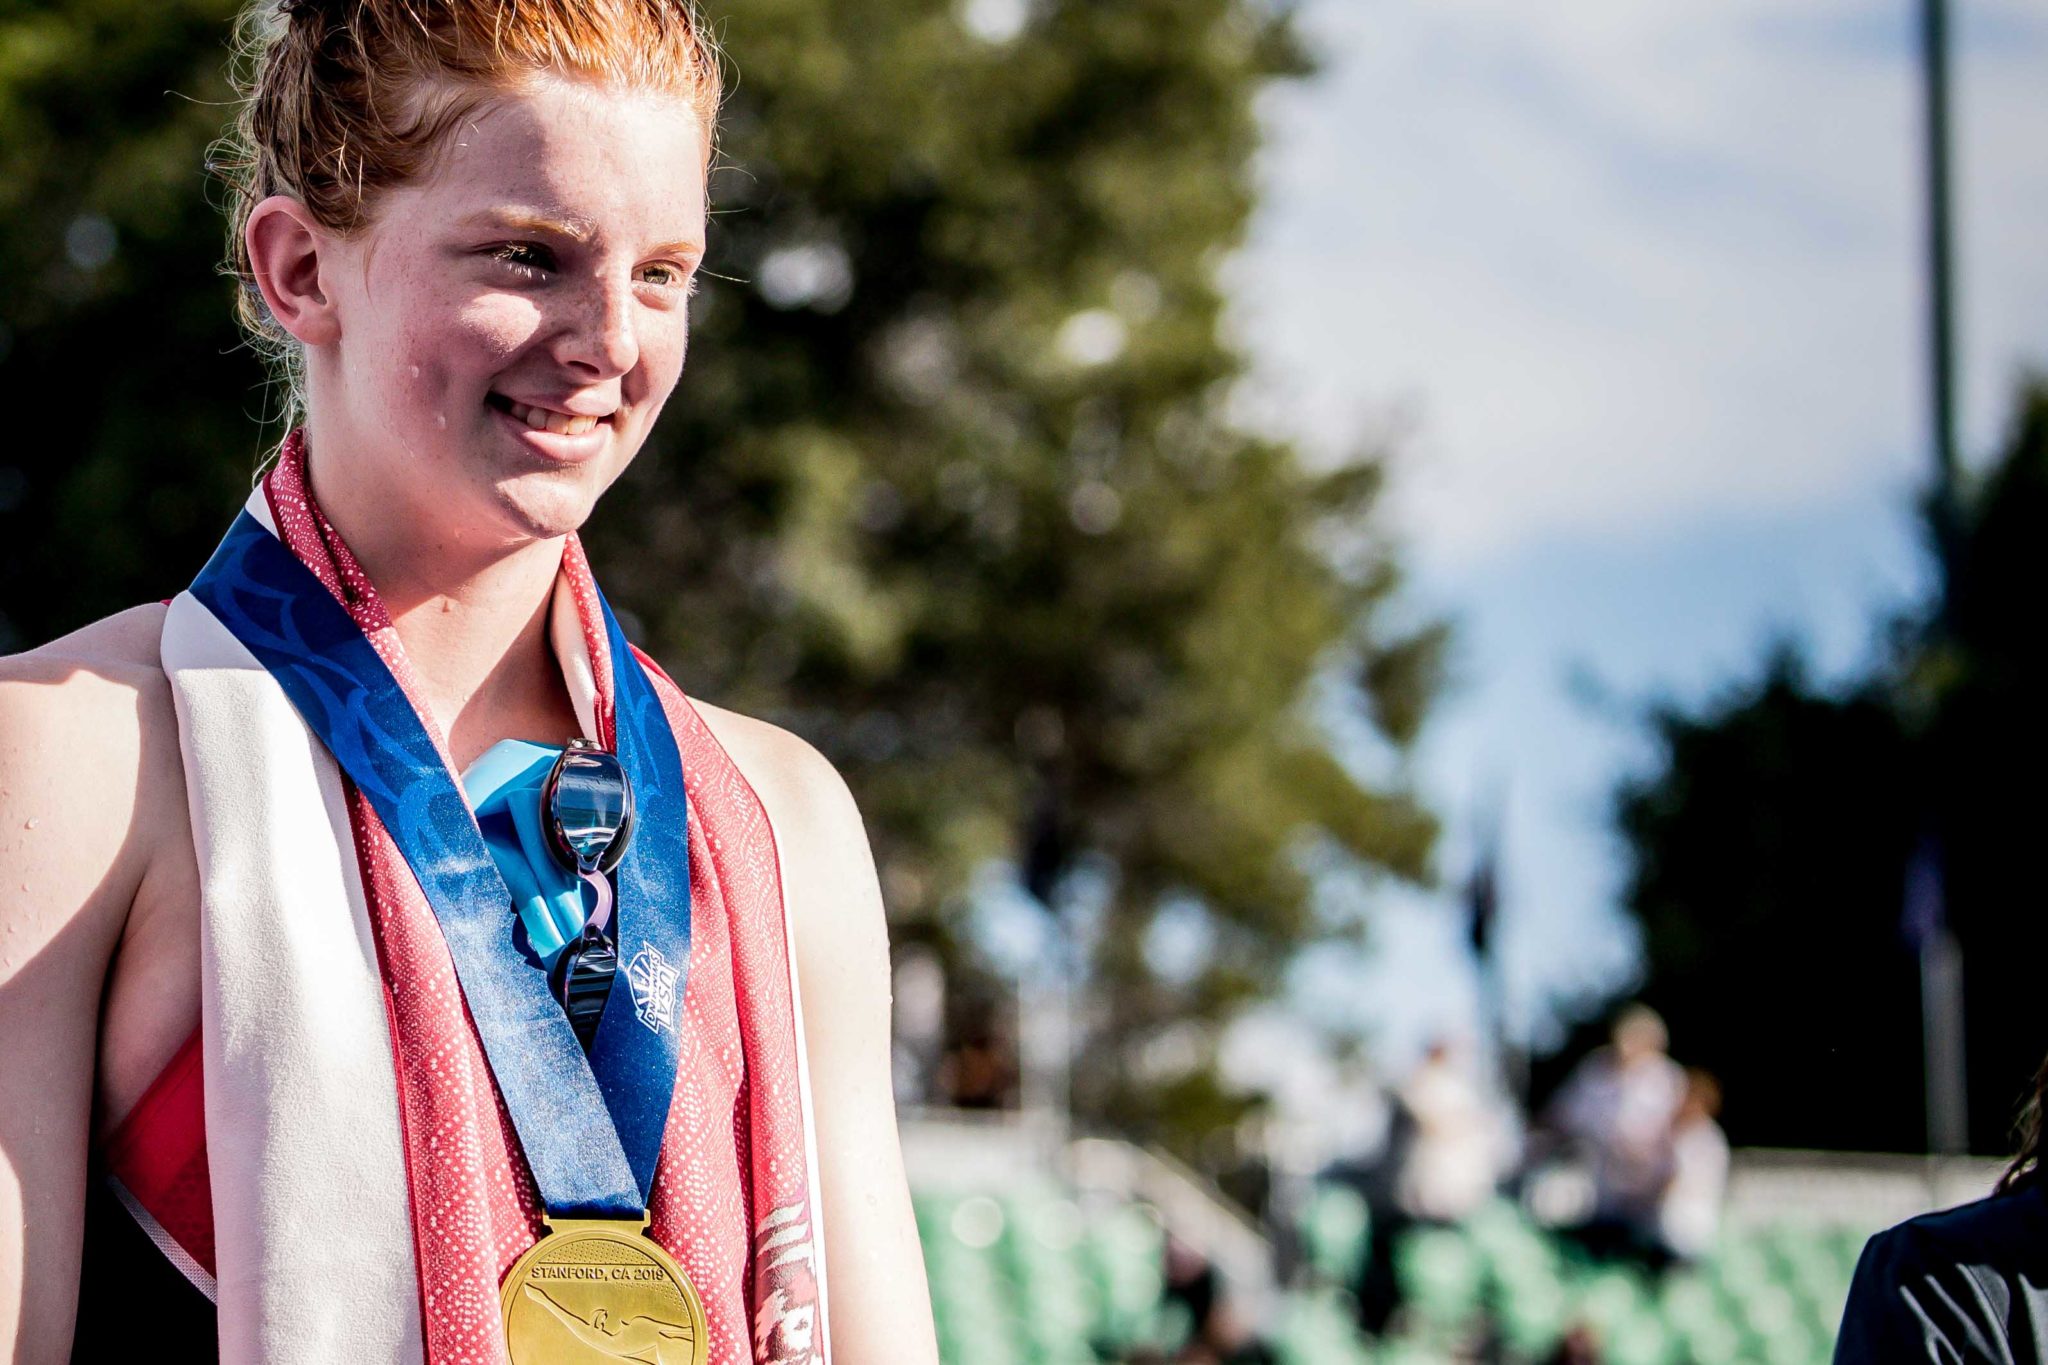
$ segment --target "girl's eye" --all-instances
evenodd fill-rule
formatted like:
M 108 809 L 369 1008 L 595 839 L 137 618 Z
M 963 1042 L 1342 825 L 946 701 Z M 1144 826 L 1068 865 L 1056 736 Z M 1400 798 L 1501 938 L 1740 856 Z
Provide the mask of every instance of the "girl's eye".
M 689 293 L 695 293 L 696 282 L 693 276 L 689 276 L 678 266 L 667 263 L 657 263 L 641 268 L 641 278 L 643 282 L 666 288 L 674 288 L 686 286 Z
M 554 256 L 546 247 L 534 243 L 520 242 L 509 242 L 490 247 L 487 254 L 493 259 L 502 263 L 524 278 L 537 279 L 555 268 Z

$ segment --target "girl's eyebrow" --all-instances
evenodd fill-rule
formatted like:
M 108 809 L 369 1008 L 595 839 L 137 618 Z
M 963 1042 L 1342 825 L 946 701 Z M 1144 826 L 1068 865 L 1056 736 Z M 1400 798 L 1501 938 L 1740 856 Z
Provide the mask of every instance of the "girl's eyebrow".
M 648 256 L 674 256 L 693 263 L 704 255 L 704 246 L 701 241 L 691 240 L 682 240 L 658 245 L 648 251 Z
M 560 237 L 583 244 L 596 237 L 596 227 L 590 220 L 571 216 L 556 216 L 540 210 L 524 208 L 497 208 L 480 212 L 463 220 L 463 226 L 498 231 Z M 657 245 L 648 251 L 649 256 L 674 256 L 694 261 L 702 257 L 705 248 L 702 240 L 685 238 Z
M 463 220 L 463 226 L 489 227 L 495 230 L 536 233 L 567 238 L 579 242 L 586 242 L 595 235 L 595 227 L 589 220 L 568 216 L 555 216 L 540 210 L 527 208 L 494 208 L 471 215 Z

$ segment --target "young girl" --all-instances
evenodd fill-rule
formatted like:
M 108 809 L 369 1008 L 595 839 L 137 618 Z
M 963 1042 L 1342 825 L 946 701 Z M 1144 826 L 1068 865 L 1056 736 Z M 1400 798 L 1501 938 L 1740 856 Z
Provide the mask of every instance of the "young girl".
M 0 667 L 0 1226 L 0 1334 L 24 1360 L 202 1353 L 249 1361 L 927 1362 L 937 1357 L 890 1101 L 887 948 L 871 856 L 845 785 L 815 751 L 774 727 L 689 700 L 619 634 L 574 534 L 645 440 L 684 366 L 690 286 L 702 256 L 718 71 L 685 0 L 260 0 L 244 17 L 251 84 L 227 165 L 241 181 L 232 234 L 245 318 L 287 369 L 304 416 L 202 574 L 170 604 L 128 610 Z

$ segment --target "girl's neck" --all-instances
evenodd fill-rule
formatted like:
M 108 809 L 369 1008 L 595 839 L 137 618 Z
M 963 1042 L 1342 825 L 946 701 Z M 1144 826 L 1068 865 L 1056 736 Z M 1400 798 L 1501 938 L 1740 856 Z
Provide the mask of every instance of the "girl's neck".
M 460 768 L 498 739 L 510 736 L 558 743 L 575 732 L 576 722 L 551 641 L 549 616 L 564 543 L 560 538 L 481 547 L 413 525 L 405 506 L 365 506 L 340 479 L 316 485 L 312 460 L 306 474 L 321 509 L 372 583 L 400 638 L 427 705 Z

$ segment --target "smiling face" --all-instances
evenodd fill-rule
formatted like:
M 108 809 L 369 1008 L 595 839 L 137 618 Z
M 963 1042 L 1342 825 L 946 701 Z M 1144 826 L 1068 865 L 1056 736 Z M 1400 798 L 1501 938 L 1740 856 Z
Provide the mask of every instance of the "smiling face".
M 307 345 L 308 425 L 314 484 L 331 510 L 401 519 L 419 543 L 484 548 L 558 536 L 575 529 L 641 446 L 683 369 L 688 302 L 706 231 L 705 131 L 696 115 L 675 97 L 547 78 L 487 101 L 453 128 L 429 172 L 377 199 L 366 231 L 320 242 L 317 287 L 333 333 Z

